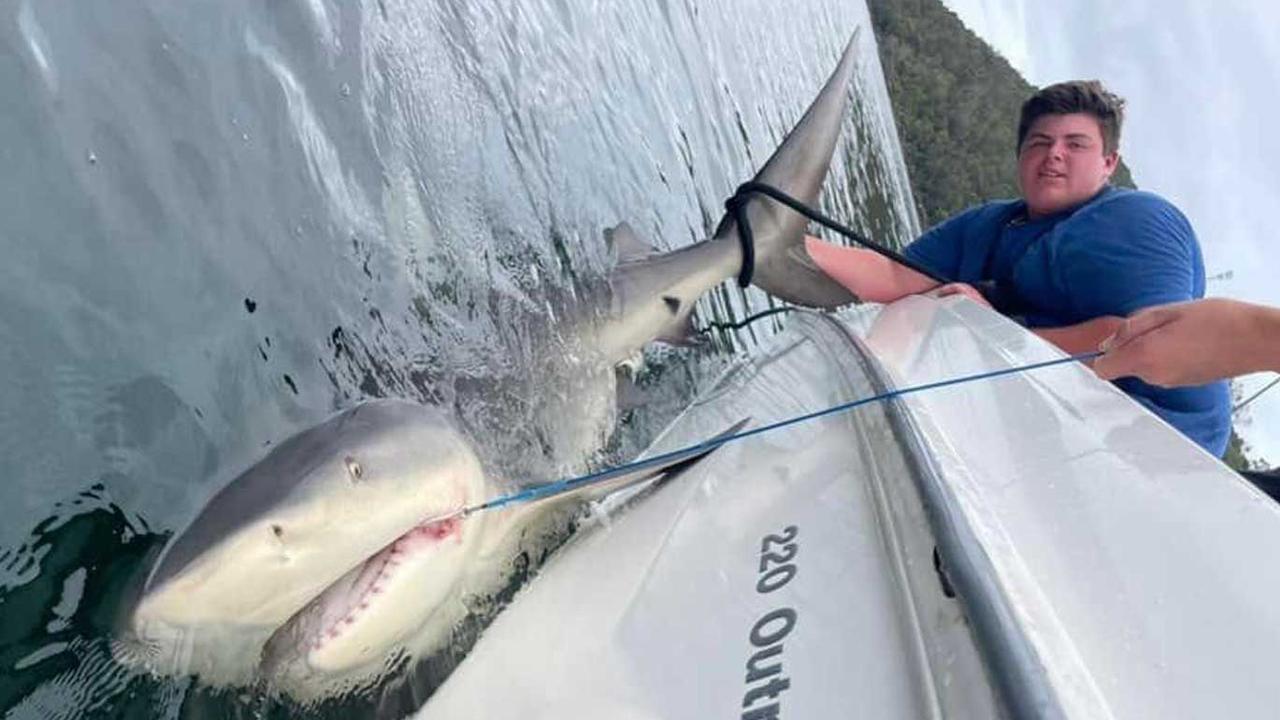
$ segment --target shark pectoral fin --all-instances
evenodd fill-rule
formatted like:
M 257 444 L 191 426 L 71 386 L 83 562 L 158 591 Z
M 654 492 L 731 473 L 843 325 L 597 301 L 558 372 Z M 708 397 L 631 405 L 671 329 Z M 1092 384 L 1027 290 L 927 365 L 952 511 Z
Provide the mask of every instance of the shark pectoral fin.
M 624 221 L 611 228 L 607 228 L 604 233 L 610 255 L 615 259 L 616 264 L 622 264 L 642 259 L 659 254 L 658 250 L 649 243 L 642 239 L 628 223 Z

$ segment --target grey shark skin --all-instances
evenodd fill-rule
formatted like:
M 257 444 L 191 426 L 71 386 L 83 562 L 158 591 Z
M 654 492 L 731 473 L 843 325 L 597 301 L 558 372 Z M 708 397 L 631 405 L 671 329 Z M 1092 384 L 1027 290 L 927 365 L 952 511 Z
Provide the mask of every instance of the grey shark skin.
M 541 501 L 461 517 L 457 511 L 498 495 L 499 488 L 486 480 L 469 445 L 437 409 L 406 401 L 382 400 L 360 404 L 290 438 L 217 494 L 162 554 L 129 618 L 130 643 L 116 649 L 119 659 L 165 674 L 192 674 L 214 684 L 247 684 L 258 670 L 277 689 L 306 702 L 376 680 L 399 650 L 418 655 L 441 648 L 477 599 L 482 602 L 504 588 L 517 570 L 517 556 L 536 556 L 562 538 L 587 501 L 659 475 L 710 451 L 700 449 Z
M 259 669 L 288 693 L 303 697 L 342 690 L 378 674 L 399 650 L 422 654 L 441 646 L 466 612 L 468 598 L 495 593 L 511 576 L 515 555 L 544 544 L 582 508 L 583 497 L 570 497 L 441 521 L 430 520 L 498 493 L 499 486 L 485 478 L 473 450 L 440 411 L 403 401 L 376 401 L 350 409 L 286 441 L 217 494 L 164 552 L 129 620 L 144 649 L 143 658 L 153 670 L 198 674 L 214 682 L 248 682 Z M 603 368 L 626 359 L 650 341 L 684 342 L 688 337 L 690 314 L 700 295 L 739 272 L 743 258 L 735 222 L 726 216 L 712 239 L 664 254 L 653 253 L 624 223 L 610 232 L 621 261 L 610 279 L 607 311 L 573 321 L 578 342 Z M 855 58 L 856 32 L 819 95 L 755 178 L 807 202 L 816 201 L 842 127 Z M 834 306 L 854 299 L 809 263 L 802 244 L 805 218 L 763 196 L 747 205 L 755 241 L 756 285 L 800 304 Z
M 622 467 L 583 486 L 558 493 L 537 502 L 510 505 L 475 516 L 446 518 L 417 526 L 373 558 L 346 574 L 276 631 L 263 647 L 261 673 L 278 689 L 304 701 L 375 679 L 400 650 L 414 657 L 426 656 L 452 640 L 454 629 L 478 607 L 493 610 L 491 599 L 510 585 L 518 571 L 533 572 L 580 518 L 585 503 L 607 497 L 623 504 L 634 498 L 613 493 L 651 479 L 663 482 L 715 450 L 714 440 L 736 434 L 748 424 L 746 417 L 703 445 L 668 454 L 636 467 Z

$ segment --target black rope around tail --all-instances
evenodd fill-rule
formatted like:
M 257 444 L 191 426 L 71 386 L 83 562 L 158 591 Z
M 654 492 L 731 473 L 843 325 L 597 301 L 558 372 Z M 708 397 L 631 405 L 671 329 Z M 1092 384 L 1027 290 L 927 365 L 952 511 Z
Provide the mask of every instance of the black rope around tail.
M 726 212 L 733 217 L 737 227 L 743 255 L 743 259 L 738 278 L 738 283 L 740 287 L 744 288 L 750 285 L 753 277 L 755 264 L 754 239 L 746 211 L 749 197 L 740 186 L 737 192 L 725 202 Z
M 763 194 L 785 205 L 809 219 L 830 229 L 866 248 L 932 279 L 941 284 L 951 282 L 924 266 L 858 233 L 854 230 L 829 218 L 803 203 L 770 185 L 755 181 L 749 181 L 739 186 L 734 195 L 725 202 L 726 210 L 733 218 L 737 226 L 743 253 L 743 261 L 738 278 L 739 285 L 744 288 L 750 284 L 754 273 L 755 257 L 754 240 L 746 210 L 748 200 L 752 194 Z

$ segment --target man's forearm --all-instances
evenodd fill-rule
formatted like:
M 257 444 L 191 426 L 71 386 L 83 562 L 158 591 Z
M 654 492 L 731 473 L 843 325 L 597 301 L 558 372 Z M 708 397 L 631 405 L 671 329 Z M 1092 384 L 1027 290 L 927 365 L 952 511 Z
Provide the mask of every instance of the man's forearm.
M 862 255 L 855 267 L 859 275 L 857 284 L 865 290 L 859 296 L 870 302 L 890 303 L 908 295 L 921 293 L 935 288 L 938 283 L 927 277 L 872 251 L 859 249 L 853 249 Z
M 939 284 L 930 278 L 895 262 L 873 251 L 836 245 L 813 238 L 806 238 L 806 250 L 820 269 L 865 301 L 884 303 L 892 302 L 907 295 L 920 293 L 935 288 Z
M 1070 355 L 1076 355 L 1096 351 L 1102 342 L 1113 335 L 1123 322 L 1122 318 L 1111 316 L 1104 316 L 1074 325 L 1054 328 L 1035 328 L 1032 332 L 1051 343 Z

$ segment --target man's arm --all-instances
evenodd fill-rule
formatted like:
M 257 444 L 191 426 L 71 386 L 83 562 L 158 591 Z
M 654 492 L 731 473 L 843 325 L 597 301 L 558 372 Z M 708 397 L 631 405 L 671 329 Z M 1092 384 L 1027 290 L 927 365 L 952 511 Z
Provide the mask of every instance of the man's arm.
M 1114 316 L 1102 316 L 1075 325 L 1049 328 L 1034 328 L 1029 330 L 1072 356 L 1095 351 L 1102 342 L 1114 334 L 1124 322 L 1122 318 Z M 991 307 L 990 303 L 972 286 L 962 283 L 951 283 L 938 288 L 933 294 L 939 297 L 945 297 L 953 295 L 963 295 L 980 304 Z
M 934 288 L 939 284 L 928 277 L 895 262 L 873 251 L 842 246 L 820 240 L 811 236 L 805 236 L 805 247 L 810 257 L 819 268 L 864 301 L 889 303 L 907 295 L 920 293 Z
M 1106 353 L 1095 361 L 1095 371 L 1105 379 L 1134 376 L 1153 384 L 1164 386 L 1195 385 L 1238 375 L 1265 370 L 1280 371 L 1280 309 L 1219 298 L 1166 305 L 1141 310 L 1125 320 L 1104 346 Z
M 1077 355 L 1097 350 L 1102 343 L 1116 332 L 1124 322 L 1122 318 L 1111 316 L 1102 316 L 1075 325 L 1052 328 L 1035 328 L 1030 331 L 1056 346 L 1068 354 Z
M 873 251 L 840 246 L 807 235 L 805 242 L 807 252 L 820 269 L 865 301 L 889 303 L 908 295 L 935 290 L 940 297 L 961 293 L 980 303 L 991 307 L 976 289 L 964 283 L 952 283 L 939 287 L 935 281 Z M 1123 320 L 1113 316 L 1103 316 L 1076 325 L 1054 328 L 1040 328 L 1032 331 L 1069 354 L 1076 355 L 1096 350 L 1102 342 L 1116 332 Z

